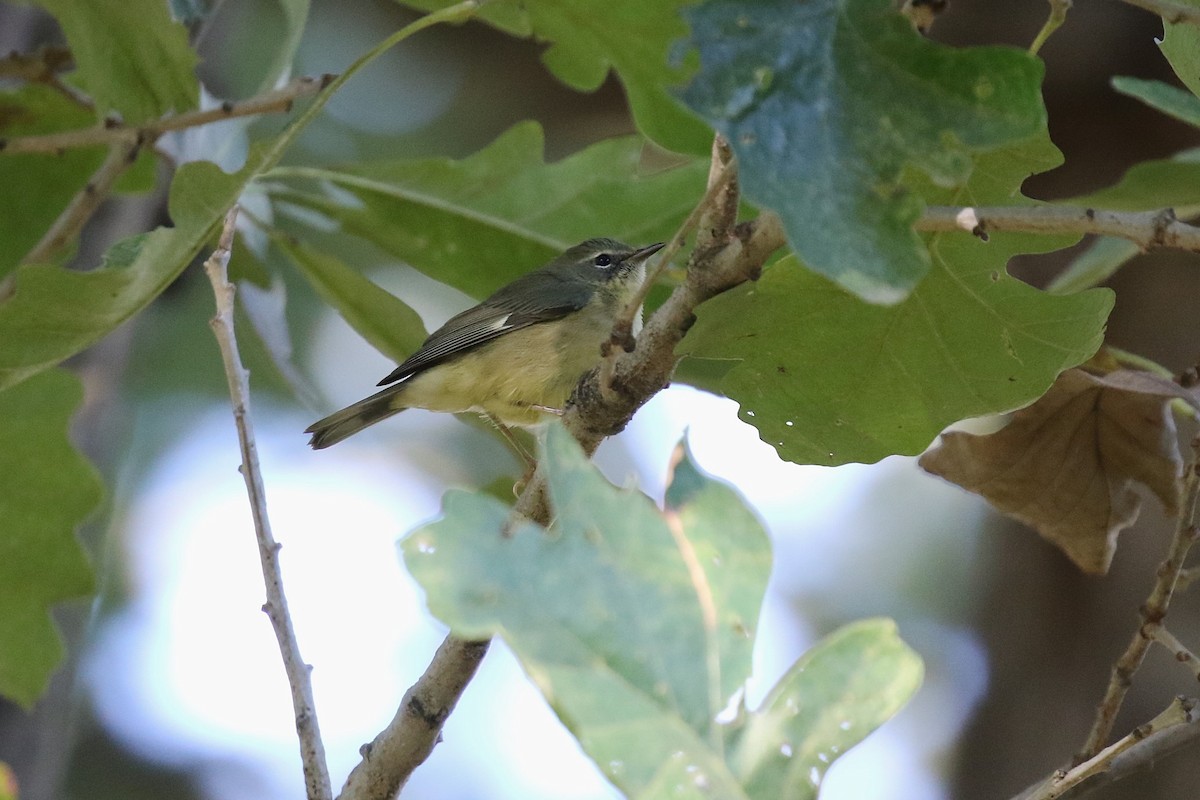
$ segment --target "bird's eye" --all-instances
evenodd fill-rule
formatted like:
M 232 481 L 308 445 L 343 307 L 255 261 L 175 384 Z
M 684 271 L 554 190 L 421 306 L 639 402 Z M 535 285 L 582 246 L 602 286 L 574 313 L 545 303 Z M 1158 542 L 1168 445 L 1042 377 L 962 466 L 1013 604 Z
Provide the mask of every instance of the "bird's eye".
M 596 256 L 594 260 L 594 266 L 602 268 L 607 267 L 612 265 L 613 261 L 612 257 L 608 253 L 603 253 Z

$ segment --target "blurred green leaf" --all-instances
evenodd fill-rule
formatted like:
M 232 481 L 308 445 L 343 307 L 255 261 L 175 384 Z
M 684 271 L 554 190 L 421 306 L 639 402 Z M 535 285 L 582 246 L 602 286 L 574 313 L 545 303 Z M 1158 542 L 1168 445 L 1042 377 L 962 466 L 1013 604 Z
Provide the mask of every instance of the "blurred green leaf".
M 378 286 L 336 257 L 301 243 L 280 238 L 275 244 L 287 255 L 322 298 L 340 313 L 353 329 L 382 353 L 397 362 L 401 362 L 423 342 L 427 333 L 419 315 L 401 300 Z
M 0 279 L 10 273 L 39 240 L 71 199 L 85 184 L 105 158 L 105 148 L 74 149 L 59 154 L 0 154 L 0 186 L 11 188 L 0 193 Z M 29 85 L 16 91 L 0 93 L 0 139 L 86 127 L 92 122 L 92 114 L 47 86 Z
M 427 592 L 430 609 L 461 637 L 503 636 L 554 708 L 606 775 L 630 797 L 815 797 L 813 782 L 835 757 L 896 711 L 920 683 L 920 659 L 897 640 L 892 623 L 877 621 L 851 627 L 814 648 L 781 682 L 762 709 L 725 724 L 716 720 L 748 678 L 754 633 L 770 564 L 768 543 L 758 523 L 731 489 L 702 475 L 686 455 L 679 454 L 662 513 L 646 497 L 608 485 L 560 425 L 547 430 L 541 462 L 545 468 L 555 523 L 548 532 L 530 523 L 518 523 L 511 537 L 500 536 L 510 511 L 491 497 L 463 492 L 446 493 L 443 520 L 412 533 L 403 543 L 406 565 Z M 794 763 L 778 763 L 784 751 L 799 757 Z
M 81 382 L 66 371 L 52 370 L 20 385 L 0 392 L 0 551 L 5 555 L 0 560 L 0 693 L 28 707 L 37 699 L 62 656 L 62 647 L 49 615 L 50 606 L 62 600 L 91 592 L 92 574 L 74 532 L 101 500 L 102 486 L 93 467 L 70 445 L 67 435 L 70 420 L 83 398 Z
M 322 194 L 277 188 L 272 193 L 285 213 L 289 203 L 322 212 L 337 221 L 345 232 L 371 241 L 387 253 L 472 296 L 483 297 L 578 242 L 596 236 L 610 236 L 636 244 L 646 244 L 669 237 L 704 193 L 708 165 L 697 161 L 653 174 L 640 174 L 639 167 L 644 143 L 638 136 L 605 140 L 552 164 L 543 162 L 543 132 L 535 122 L 525 122 L 513 127 L 485 149 L 459 162 L 443 158 L 366 163 L 335 170 L 284 167 L 272 173 L 273 178 L 301 178 L 328 182 L 336 190 Z
M 1142 250 L 1138 245 L 1128 240 L 1114 237 L 1097 237 L 1085 251 L 1072 261 L 1070 265 L 1046 286 L 1046 291 L 1057 294 L 1069 294 L 1100 285 L 1132 258 L 1140 254 Z
M 480 9 L 479 18 L 515 36 L 528 37 L 551 43 L 541 56 L 552 73 L 570 87 L 586 93 L 598 88 L 612 68 L 623 85 L 638 129 L 661 146 L 676 152 L 708 155 L 712 139 L 712 131 L 669 94 L 669 87 L 683 83 L 692 68 L 670 57 L 673 44 L 688 33 L 679 11 L 697 0 L 608 0 L 602 4 L 587 0 L 540 0 L 534 4 L 519 0 L 494 0 Z M 401 0 L 406 5 L 426 11 L 453 5 L 454 0 Z
M 748 200 L 781 213 L 791 245 L 808 266 L 870 302 L 894 303 L 903 299 L 930 269 L 930 256 L 911 226 L 928 200 L 898 179 L 907 164 L 926 174 L 940 187 L 963 185 L 973 171 L 973 153 L 1027 138 L 1046 127 L 1040 92 L 1042 63 L 1025 52 L 1000 48 L 953 49 L 922 38 L 889 0 L 711 0 L 685 12 L 692 26 L 692 42 L 700 51 L 701 68 L 681 97 L 726 136 L 737 154 L 742 185 Z
M 1087 359 L 1099 347 L 1113 298 L 1107 289 L 1060 297 L 1041 292 L 1007 275 L 1005 266 L 1013 255 L 1069 246 L 1078 238 L 996 233 L 985 242 L 962 231 L 928 236 L 934 268 L 906 301 L 892 307 L 869 306 L 790 257 L 767 269 L 761 279 L 710 300 L 698 309 L 697 322 L 682 343 L 681 353 L 702 358 L 731 360 L 733 365 L 714 385 L 697 384 L 731 397 L 741 404 L 740 416 L 788 461 L 826 465 L 876 461 L 891 454 L 919 454 L 945 426 L 961 419 L 1012 410 L 1042 395 L 1060 372 Z M 1058 153 L 1045 137 L 981 158 L 969 186 L 960 190 L 923 189 L 941 205 L 1033 204 L 1016 193 L 1029 165 L 1053 163 Z
M 103 117 L 112 111 L 119 112 L 126 123 L 136 124 L 172 111 L 180 112 L 194 108 L 198 102 L 198 83 L 193 71 L 198 60 L 189 45 L 185 26 L 172 20 L 166 3 L 161 0 L 121 0 L 117 2 L 97 2 L 93 0 L 20 0 L 43 7 L 57 19 L 65 34 L 77 65 L 79 83 L 95 102 L 97 114 Z
M 1175 209 L 1178 215 L 1185 218 L 1200 213 L 1200 148 L 1179 152 L 1170 158 L 1140 162 L 1131 167 L 1115 185 L 1088 194 L 1055 201 L 1061 205 L 1083 206 L 1122 211 L 1145 211 L 1170 207 Z
M 1147 105 L 1167 115 L 1194 126 L 1200 127 L 1200 97 L 1187 91 L 1156 80 L 1148 80 L 1125 76 L 1114 76 L 1111 82 L 1114 89 L 1123 94 L 1140 100 Z
M 1195 95 L 1200 96 L 1200 26 L 1188 22 L 1172 23 L 1164 19 L 1164 36 L 1159 43 L 1160 49 L 1181 81 Z

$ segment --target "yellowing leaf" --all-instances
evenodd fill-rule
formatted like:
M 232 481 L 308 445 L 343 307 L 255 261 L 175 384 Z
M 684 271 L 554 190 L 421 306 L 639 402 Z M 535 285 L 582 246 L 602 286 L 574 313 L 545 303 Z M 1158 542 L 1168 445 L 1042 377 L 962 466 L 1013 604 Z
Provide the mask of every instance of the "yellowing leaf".
M 1035 528 L 1042 536 L 1060 548 L 1085 572 L 1105 574 L 1112 560 L 1118 534 L 1134 522 L 1142 504 L 1132 485 L 1141 482 L 1155 493 L 1171 513 L 1177 508 L 1182 464 L 1168 401 L 1179 396 L 1195 404 L 1195 397 L 1171 381 L 1142 372 L 1120 371 L 1099 377 L 1077 369 L 1064 372 L 1043 398 L 1016 413 L 1004 429 L 984 437 L 957 431 L 943 434 L 941 445 L 923 455 L 920 466 L 988 499 L 997 509 Z

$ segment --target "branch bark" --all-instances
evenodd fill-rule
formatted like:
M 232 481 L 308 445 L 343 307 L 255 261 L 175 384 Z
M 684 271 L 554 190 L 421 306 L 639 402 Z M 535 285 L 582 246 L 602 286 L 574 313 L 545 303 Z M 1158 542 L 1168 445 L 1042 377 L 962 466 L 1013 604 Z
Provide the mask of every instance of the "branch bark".
M 1185 479 L 1184 497 L 1167 557 L 1159 566 L 1155 583 L 1147 600 L 1141 609 L 1142 621 L 1126 649 L 1113 667 L 1109 683 L 1086 742 L 1075 758 L 1076 765 L 1096 757 L 1111 734 L 1113 724 L 1136 671 L 1141 666 L 1148 648 L 1162 626 L 1187 555 L 1198 536 L 1196 524 L 1197 505 L 1200 498 L 1200 438 L 1193 441 L 1193 458 L 1188 467 Z
M 216 298 L 216 314 L 210 322 L 221 351 L 231 398 L 242 458 L 239 470 L 243 476 L 249 497 L 267 597 L 263 609 L 270 621 L 278 643 L 291 690 L 296 729 L 299 737 L 308 800 L 330 800 L 332 792 L 323 743 L 320 734 L 310 680 L 311 667 L 303 661 L 293 627 L 283 587 L 278 555 L 281 546 L 273 537 L 266 508 L 266 498 L 249 411 L 248 372 L 242 364 L 235 337 L 233 316 L 235 288 L 228 282 L 227 274 L 238 209 L 236 205 L 227 213 L 218 247 L 204 265 Z
M 1144 212 L 1118 212 L 1087 208 L 1047 206 L 1008 207 L 957 207 L 929 206 L 913 227 L 918 231 L 933 232 L 960 230 L 969 232 L 986 241 L 989 232 L 1018 232 L 1044 234 L 1097 234 L 1119 237 L 1132 241 L 1144 249 L 1167 247 L 1200 252 L 1200 228 L 1178 220 L 1172 209 Z

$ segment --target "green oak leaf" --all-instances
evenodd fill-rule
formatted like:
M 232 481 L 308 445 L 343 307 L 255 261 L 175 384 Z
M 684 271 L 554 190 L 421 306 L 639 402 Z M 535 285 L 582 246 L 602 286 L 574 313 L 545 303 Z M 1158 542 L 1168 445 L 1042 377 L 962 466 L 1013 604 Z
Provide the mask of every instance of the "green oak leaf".
M 1200 97 L 1187 91 L 1160 81 L 1140 79 L 1127 76 L 1116 76 L 1111 81 L 1113 88 L 1123 94 L 1140 100 L 1147 105 L 1167 115 L 1194 126 L 1200 127 Z
M 67 434 L 71 416 L 82 401 L 83 392 L 79 379 L 64 371 L 53 369 L 19 386 L 0 391 L 0 620 L 0 694 L 29 707 L 44 688 L 63 651 L 48 611 L 51 605 L 62 600 L 86 594 L 92 590 L 92 574 L 74 533 L 101 500 L 102 486 L 94 469 L 70 443 Z
M 770 566 L 769 545 L 759 523 L 730 488 L 703 475 L 685 453 L 679 452 L 662 512 L 641 494 L 615 488 L 600 475 L 560 425 L 547 429 L 542 456 L 555 521 L 549 532 L 529 522 L 517 523 L 510 538 L 499 535 L 509 518 L 509 508 L 489 496 L 455 491 L 445 495 L 443 520 L 413 532 L 403 543 L 406 565 L 427 593 L 430 610 L 462 638 L 502 635 L 546 698 L 607 776 L 630 797 L 714 797 L 737 798 L 816 797 L 810 776 L 893 714 L 921 682 L 921 660 L 896 637 L 893 623 L 873 620 L 849 627 L 816 646 L 786 675 L 761 708 L 721 723 L 718 718 L 749 676 L 754 632 Z M 796 761 L 781 764 L 778 754 L 791 750 Z
M 1187 22 L 1172 23 L 1164 19 L 1164 35 L 1159 44 L 1160 49 L 1183 84 L 1195 95 L 1200 96 L 1200 26 Z
M 961 231 L 927 236 L 934 268 L 905 302 L 887 307 L 868 305 L 789 256 L 768 269 L 757 283 L 747 284 L 708 301 L 698 309 L 697 322 L 680 346 L 683 354 L 708 359 L 728 359 L 731 366 L 710 385 L 693 379 L 694 384 L 730 396 L 741 404 L 740 414 L 787 461 L 828 465 L 876 461 L 892 454 L 919 454 L 945 426 L 962 419 L 1007 411 L 1027 404 L 1045 392 L 1060 372 L 1084 361 L 1099 347 L 1113 298 L 1107 289 L 1059 297 L 1035 289 L 1007 275 L 1005 265 L 1015 255 L 1070 246 L 1078 237 L 1042 237 L 1026 234 L 992 234 L 987 242 Z M 1045 137 L 982 157 L 968 186 L 960 190 L 923 189 L 941 205 L 1032 205 L 1015 190 L 1032 166 L 1042 169 L 1057 162 L 1058 153 Z
M 890 0 L 712 0 L 686 11 L 702 66 L 680 97 L 728 139 L 738 157 L 740 178 L 747 199 L 781 214 L 792 247 L 810 267 L 870 302 L 895 303 L 903 299 L 930 269 L 930 256 L 911 226 L 928 200 L 900 179 L 906 165 L 926 174 L 940 187 L 963 185 L 973 171 L 973 153 L 1027 138 L 1045 127 L 1045 112 L 1040 98 L 1041 62 L 1024 52 L 996 47 L 957 49 L 931 42 L 916 33 Z
M 477 17 L 514 36 L 532 37 L 550 44 L 542 55 L 545 64 L 556 77 L 578 91 L 591 92 L 598 88 L 612 68 L 623 85 L 638 129 L 661 146 L 679 152 L 708 155 L 713 132 L 670 95 L 668 87 L 684 82 L 692 67 L 669 58 L 673 43 L 688 33 L 679 10 L 698 0 L 607 0 L 603 4 L 585 0 L 540 0 L 534 4 L 519 0 L 492 0 L 481 9 Z M 401 0 L 406 5 L 426 11 L 451 6 L 455 0 Z
M 199 97 L 198 83 L 194 73 L 197 57 L 189 45 L 186 27 L 172 20 L 166 3 L 161 0 L 121 0 L 117 2 L 97 2 L 93 0 L 21 0 L 41 6 L 56 18 L 63 29 L 77 65 L 79 83 L 95 102 L 97 114 L 103 117 L 112 111 L 119 112 L 125 122 L 134 124 L 158 117 L 169 111 L 184 111 L 196 107 Z
M 105 158 L 104 148 L 69 150 L 61 154 L 0 154 L 0 186 L 11 188 L 0 193 L 0 278 L 10 273 L 39 240 L 71 199 L 85 184 Z M 92 123 L 93 115 L 48 86 L 30 85 L 16 91 L 0 93 L 0 139 L 86 127 Z M 21 191 L 15 191 L 10 187 L 22 187 Z
M 555 163 L 544 163 L 542 128 L 532 121 L 516 125 L 483 150 L 459 161 L 442 158 L 365 163 L 340 169 L 280 168 L 271 177 L 289 179 L 287 186 L 272 182 L 272 195 L 284 212 L 289 204 L 321 212 L 336 221 L 345 232 L 364 239 L 434 278 L 480 298 L 584 239 L 607 235 L 639 245 L 668 238 L 705 191 L 707 164 L 689 160 L 679 167 L 644 175 L 639 169 L 645 142 L 638 136 L 604 140 Z M 352 202 L 346 202 L 344 192 L 301 191 L 287 188 L 295 178 L 323 181 L 352 195 Z

